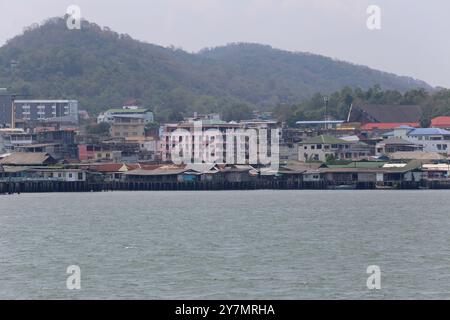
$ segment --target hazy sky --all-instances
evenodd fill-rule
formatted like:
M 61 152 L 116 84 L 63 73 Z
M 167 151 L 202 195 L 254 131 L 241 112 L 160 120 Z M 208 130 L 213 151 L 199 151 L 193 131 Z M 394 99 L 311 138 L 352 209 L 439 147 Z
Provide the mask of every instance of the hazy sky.
M 6 40 L 22 32 L 24 27 L 51 17 L 64 15 L 68 6 L 72 4 L 79 6 L 83 17 L 102 26 L 107 26 L 120 33 L 127 33 L 137 39 L 166 46 L 173 45 L 189 51 L 196 51 L 202 48 L 226 44 L 232 42 L 257 42 L 288 50 L 312 52 L 402 75 L 406 75 L 427 81 L 431 84 L 450 88 L 450 1 L 446 0 L 256 0 L 129 0 L 125 1 L 105 0 L 0 0 L 0 45 L 4 44 Z M 369 30 L 366 25 L 367 16 L 366 10 L 369 5 L 378 5 L 381 9 L 381 30 Z

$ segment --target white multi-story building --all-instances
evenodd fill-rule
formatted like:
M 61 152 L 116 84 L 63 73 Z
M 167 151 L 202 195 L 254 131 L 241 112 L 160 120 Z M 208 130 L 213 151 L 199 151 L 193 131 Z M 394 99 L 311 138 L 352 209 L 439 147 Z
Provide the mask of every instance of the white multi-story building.
M 424 152 L 435 152 L 443 154 L 450 154 L 450 131 L 438 128 L 414 128 L 406 126 L 402 126 L 389 133 L 385 134 L 385 137 L 389 137 L 400 138 L 418 145 L 422 146 Z
M 268 164 L 279 163 L 279 144 L 280 130 L 276 122 L 254 121 L 247 121 L 239 123 L 233 122 L 227 122 L 219 120 L 203 120 L 201 121 L 186 121 L 174 124 L 168 124 L 164 125 L 161 137 L 161 156 L 163 161 L 174 161 L 174 156 L 183 158 L 183 163 L 211 162 L 233 164 Z
M 371 155 L 369 146 L 358 141 L 348 141 L 331 136 L 325 135 L 321 135 L 306 140 L 299 143 L 298 148 L 298 160 L 301 162 L 325 162 L 332 159 L 347 160 L 358 160 L 366 158 Z

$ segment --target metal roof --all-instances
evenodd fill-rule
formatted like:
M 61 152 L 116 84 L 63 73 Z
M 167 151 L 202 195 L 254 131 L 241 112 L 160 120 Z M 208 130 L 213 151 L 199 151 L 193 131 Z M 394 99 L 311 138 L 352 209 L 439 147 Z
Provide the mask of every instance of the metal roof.
M 297 121 L 296 124 L 339 124 L 344 123 L 344 120 L 319 120 L 315 121 Z
M 450 135 L 450 131 L 438 128 L 417 128 L 415 129 L 414 129 L 408 133 L 408 136 L 416 136 L 435 135 Z
M 349 144 L 349 142 L 332 136 L 326 135 L 320 135 L 304 141 L 300 142 L 300 144 Z
M 57 161 L 47 153 L 39 152 L 16 152 L 0 160 L 0 164 L 19 165 L 38 165 L 47 164 L 48 162 L 53 163 Z

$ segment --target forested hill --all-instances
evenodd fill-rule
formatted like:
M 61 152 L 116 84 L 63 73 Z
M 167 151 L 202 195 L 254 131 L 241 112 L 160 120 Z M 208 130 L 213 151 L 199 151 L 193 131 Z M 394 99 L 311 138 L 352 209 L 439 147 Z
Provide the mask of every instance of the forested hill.
M 270 107 L 282 103 L 296 103 L 318 92 L 326 93 L 340 89 L 345 86 L 367 89 L 378 83 L 382 88 L 403 91 L 419 87 L 429 89 L 429 85 L 424 82 L 405 77 L 400 77 L 390 74 L 312 54 L 288 52 L 257 44 L 236 44 L 205 50 L 193 54 L 174 48 L 167 48 L 138 41 L 84 20 L 81 30 L 69 30 L 63 18 L 52 18 L 42 24 L 30 28 L 22 34 L 8 41 L 0 50 L 0 87 L 9 87 L 16 92 L 30 95 L 34 98 L 78 98 L 81 107 L 95 113 L 111 106 L 119 106 L 127 99 L 137 99 L 143 105 L 153 108 L 161 119 L 175 119 L 186 113 L 195 110 L 199 112 L 222 111 L 247 103 L 251 108 Z

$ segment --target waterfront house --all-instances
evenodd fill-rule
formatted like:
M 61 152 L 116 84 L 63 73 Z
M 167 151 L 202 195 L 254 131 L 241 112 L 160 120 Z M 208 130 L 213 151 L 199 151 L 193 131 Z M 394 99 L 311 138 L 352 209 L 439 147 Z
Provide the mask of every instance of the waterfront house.
M 6 181 L 6 182 L 10 181 L 14 181 L 26 179 L 28 175 L 28 167 L 11 166 L 1 165 L 0 166 L 0 181 Z
M 86 181 L 87 174 L 85 170 L 78 169 L 62 168 L 31 168 L 27 171 L 34 177 L 42 178 L 48 180 L 58 181 L 71 182 L 82 182 Z
M 224 180 L 227 182 L 232 183 L 249 182 L 258 180 L 257 179 L 256 175 L 252 175 L 251 176 L 250 171 L 255 169 L 252 166 L 248 165 L 229 165 L 225 166 L 219 166 L 220 169 L 224 176 Z
M 187 164 L 185 168 L 186 168 L 187 172 L 185 172 L 179 176 L 179 180 L 184 181 L 191 179 L 198 181 L 220 183 L 224 181 L 224 173 L 219 168 L 217 164 L 205 163 L 200 163 L 198 164 Z M 193 179 L 194 176 L 197 179 Z
M 428 180 L 429 181 L 449 181 L 450 177 L 450 163 L 446 162 L 448 163 L 427 163 L 422 165 L 422 169 L 424 173 L 424 179 Z
M 138 164 L 113 163 L 93 163 L 88 165 L 82 165 L 81 167 L 85 168 L 91 172 L 101 173 L 103 176 L 103 181 L 108 182 L 117 181 L 121 181 L 123 173 L 132 170 L 142 167 Z
M 157 183 L 170 183 L 175 184 L 179 182 L 178 177 L 181 174 L 188 171 L 184 165 L 179 166 L 173 165 L 165 165 L 155 169 L 151 170 L 147 170 L 140 168 L 134 170 L 128 171 L 123 173 L 124 181 L 127 182 L 134 182 Z
M 4 165 L 17 166 L 42 166 L 54 164 L 57 162 L 50 154 L 46 153 L 34 152 L 36 153 L 30 152 L 31 153 L 23 152 L 16 152 L 11 154 L 0 160 L 0 164 Z
M 423 161 L 419 160 L 412 160 L 407 163 L 385 164 L 383 167 L 384 171 L 379 172 L 383 174 L 383 180 L 377 181 L 382 183 L 384 185 L 391 186 L 396 185 L 400 185 L 403 183 L 408 183 L 413 186 L 418 183 L 422 181 L 424 176 L 422 168 Z

